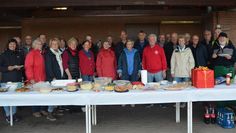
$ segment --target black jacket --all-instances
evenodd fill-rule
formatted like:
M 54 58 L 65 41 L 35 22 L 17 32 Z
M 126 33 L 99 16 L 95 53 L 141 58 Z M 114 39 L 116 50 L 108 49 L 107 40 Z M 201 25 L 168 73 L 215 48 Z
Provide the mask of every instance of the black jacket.
M 9 66 L 20 65 L 24 65 L 24 58 L 22 54 L 17 51 L 6 50 L 5 52 L 0 55 L 0 72 L 2 72 L 2 77 L 1 82 L 21 82 L 23 77 L 23 68 L 20 70 L 18 70 L 14 69 L 13 71 L 9 71 L 8 68 Z
M 138 40 L 140 39 L 136 40 L 134 44 L 134 48 L 137 49 L 140 54 L 140 57 L 142 61 L 142 56 L 144 48 L 147 46 L 148 46 L 149 43 L 147 39 L 144 40 L 144 46 L 141 46 L 140 44 L 140 40 Z
M 56 58 L 56 55 L 54 54 L 53 53 L 49 48 L 47 52 L 46 52 L 44 56 L 45 58 L 45 63 L 46 75 L 46 79 L 47 81 L 51 81 L 55 78 L 56 79 L 61 79 L 64 77 L 61 74 L 60 66 L 59 65 Z M 63 73 L 64 75 L 64 72 Z
M 115 56 L 116 54 L 117 64 L 119 59 L 119 58 L 122 52 L 125 47 L 125 44 L 121 41 L 119 42 L 115 45 Z
M 198 44 L 196 48 L 195 49 L 191 43 L 190 46 L 190 47 L 194 57 L 195 63 L 195 67 L 203 66 L 207 66 L 208 62 L 208 52 L 206 46 L 202 45 L 203 44 Z
M 230 67 L 234 66 L 234 64 L 236 61 L 236 51 L 235 47 L 232 43 L 231 41 L 222 49 L 218 41 L 215 41 L 215 42 L 212 48 L 212 54 L 214 53 L 218 55 L 217 58 L 213 59 L 215 58 L 212 58 L 212 62 L 213 66 L 221 66 Z M 224 57 L 220 56 L 219 55 L 222 54 L 227 54 L 231 55 L 232 58 L 230 59 L 229 60 Z
M 170 64 L 171 58 L 172 55 L 174 50 L 178 44 L 175 46 L 174 45 L 172 42 L 168 42 L 168 43 L 164 45 L 164 49 L 167 63 L 168 68 L 171 68 Z

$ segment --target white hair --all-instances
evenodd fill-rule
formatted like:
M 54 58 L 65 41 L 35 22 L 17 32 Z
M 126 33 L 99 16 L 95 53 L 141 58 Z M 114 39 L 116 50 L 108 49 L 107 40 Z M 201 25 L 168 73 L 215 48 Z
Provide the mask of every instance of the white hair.
M 155 38 L 155 41 L 157 41 L 157 37 L 156 34 L 149 34 L 148 38 L 153 37 Z
M 40 42 L 42 45 L 42 41 L 38 38 L 37 38 L 33 41 L 32 45 L 32 49 L 33 47 L 35 50 L 36 44 L 37 46 Z

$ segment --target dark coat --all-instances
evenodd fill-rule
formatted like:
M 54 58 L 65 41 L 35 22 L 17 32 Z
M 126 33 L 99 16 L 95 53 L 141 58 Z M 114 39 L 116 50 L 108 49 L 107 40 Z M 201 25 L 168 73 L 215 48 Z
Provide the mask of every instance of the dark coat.
M 118 63 L 118 70 L 122 70 L 122 75 L 121 79 L 123 80 L 138 81 L 139 77 L 138 76 L 139 70 L 141 70 L 141 61 L 139 52 L 137 50 L 136 53 L 134 55 L 134 60 L 133 71 L 132 75 L 129 75 L 128 72 L 128 68 L 127 59 L 125 51 L 123 51 L 120 56 Z
M 59 65 L 56 58 L 56 55 L 54 54 L 53 53 L 49 48 L 47 52 L 46 52 L 44 56 L 45 60 L 46 77 L 47 82 L 48 81 L 52 81 L 55 77 L 55 79 L 63 79 L 63 75 L 62 77 L 60 67 Z
M 149 43 L 147 39 L 144 40 L 144 44 L 143 48 L 140 44 L 140 40 L 138 40 L 140 39 L 136 40 L 134 44 L 134 48 L 137 49 L 140 54 L 141 60 L 142 58 L 142 56 L 144 48 L 149 45 Z
M 122 52 L 125 47 L 125 44 L 121 41 L 119 42 L 115 45 L 115 53 L 117 61 L 118 63 L 118 60 Z
M 172 56 L 174 49 L 177 48 L 173 46 L 175 45 L 171 42 L 169 42 L 165 44 L 164 47 L 165 54 L 167 63 L 167 66 L 170 70 L 171 67 L 170 65 L 171 57 Z M 177 43 L 176 47 L 178 45 Z
M 236 51 L 235 47 L 232 43 L 231 41 L 222 49 L 218 41 L 215 41 L 215 42 L 212 48 L 212 54 L 215 53 L 218 55 L 217 58 L 213 59 L 215 58 L 212 58 L 212 62 L 213 66 L 218 66 L 233 67 L 235 62 L 236 62 Z M 233 57 L 230 59 L 229 60 L 224 57 L 219 56 L 219 54 L 229 54 Z
M 190 47 L 194 57 L 195 63 L 195 67 L 203 66 L 207 66 L 208 62 L 208 52 L 206 46 L 202 45 L 203 44 L 198 44 L 196 48 L 195 49 L 191 43 L 190 46 Z
M 6 50 L 5 52 L 1 54 L 0 59 L 0 72 L 2 72 L 2 77 L 1 82 L 21 82 L 23 77 L 23 69 L 19 70 L 14 69 L 13 71 L 9 71 L 8 68 L 9 66 L 20 65 L 24 65 L 24 59 L 23 54 L 22 54 L 17 51 Z

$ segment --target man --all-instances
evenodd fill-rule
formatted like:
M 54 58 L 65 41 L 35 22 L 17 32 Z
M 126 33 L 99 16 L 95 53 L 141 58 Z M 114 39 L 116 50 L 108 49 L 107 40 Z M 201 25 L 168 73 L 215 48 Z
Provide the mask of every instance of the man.
M 90 43 L 90 48 L 94 55 L 94 56 L 95 61 L 99 50 L 99 47 L 97 45 L 93 43 L 92 36 L 90 35 L 86 35 L 85 40 L 88 40 Z
M 166 78 L 166 72 L 167 66 L 165 54 L 164 50 L 156 43 L 157 41 L 157 36 L 154 34 L 150 34 L 148 38 L 149 41 L 149 45 L 144 49 L 143 53 L 143 57 L 142 63 L 144 71 L 145 70 L 147 70 L 148 74 L 148 82 L 158 82 Z
M 192 38 L 192 44 L 190 46 L 195 62 L 195 67 L 203 66 L 207 66 L 208 62 L 208 53 L 206 47 L 202 44 L 199 43 L 199 37 L 197 35 L 193 35 Z
M 212 68 L 211 63 L 212 48 L 213 44 L 213 39 L 212 32 L 209 30 L 205 30 L 203 34 L 204 38 L 201 42 L 201 44 L 205 46 L 207 50 L 208 56 L 208 67 L 211 68 Z
M 234 69 L 234 64 L 236 61 L 236 51 L 234 46 L 231 41 L 229 41 L 227 34 L 223 32 L 221 32 L 218 37 L 218 38 L 212 48 L 213 53 L 211 57 L 212 57 L 212 61 L 215 73 L 215 77 L 219 77 L 221 76 L 226 77 L 224 76 L 228 73 L 231 73 L 232 75 L 232 77 L 233 79 L 235 74 Z
M 158 43 L 163 49 L 166 42 L 166 39 L 164 34 L 160 34 L 159 36 Z
M 184 45 L 189 46 L 187 45 L 191 44 L 191 35 L 189 33 L 185 33 L 185 37 L 184 35 L 186 44 Z
M 138 34 L 138 38 L 135 42 L 134 44 L 134 48 L 137 49 L 140 54 L 141 60 L 142 58 L 142 56 L 144 48 L 148 45 L 148 40 L 146 38 L 146 33 L 145 32 L 141 30 Z
M 120 38 L 121 40 L 116 44 L 115 49 L 115 53 L 117 61 L 118 62 L 120 55 L 122 52 L 126 45 L 127 39 L 128 36 L 126 31 L 124 30 L 122 30 L 120 34 Z
M 169 33 L 168 33 L 164 36 L 166 37 L 166 41 L 167 43 L 170 42 L 171 38 Z
M 168 66 L 167 73 L 167 80 L 171 82 L 173 81 L 173 79 L 171 75 L 170 68 L 171 68 L 170 63 L 172 54 L 174 49 L 176 49 L 176 48 L 178 44 L 178 34 L 176 33 L 172 33 L 171 36 L 171 41 L 165 45 L 164 44 L 164 48 L 167 64 L 167 68 Z
M 111 35 L 108 35 L 107 37 L 107 41 L 112 48 L 114 49 L 115 45 L 113 41 L 113 39 Z
M 26 36 L 25 37 L 25 43 L 23 47 L 24 53 L 25 55 L 28 54 L 29 50 L 30 51 L 32 47 L 32 37 L 28 35 Z
M 47 43 L 46 35 L 44 34 L 40 34 L 39 37 L 39 39 L 42 43 L 43 44 L 42 51 L 45 52 L 49 49 L 49 45 Z

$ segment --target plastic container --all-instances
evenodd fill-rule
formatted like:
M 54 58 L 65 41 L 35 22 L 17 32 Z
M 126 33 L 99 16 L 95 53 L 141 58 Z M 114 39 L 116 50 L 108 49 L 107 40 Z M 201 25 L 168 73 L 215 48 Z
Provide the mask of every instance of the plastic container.
M 112 82 L 112 78 L 108 77 L 97 77 L 99 78 L 94 78 L 94 89 L 97 90 L 104 90 L 105 86 L 106 86 L 110 83 Z
M 92 82 L 88 81 L 84 81 L 80 83 L 80 86 L 81 90 L 92 90 L 93 89 L 93 85 Z
M 217 124 L 224 128 L 230 129 L 231 128 L 235 128 L 234 121 L 234 117 L 235 117 L 234 113 L 231 109 L 225 108 L 218 108 L 217 111 L 218 109 L 217 118 Z

